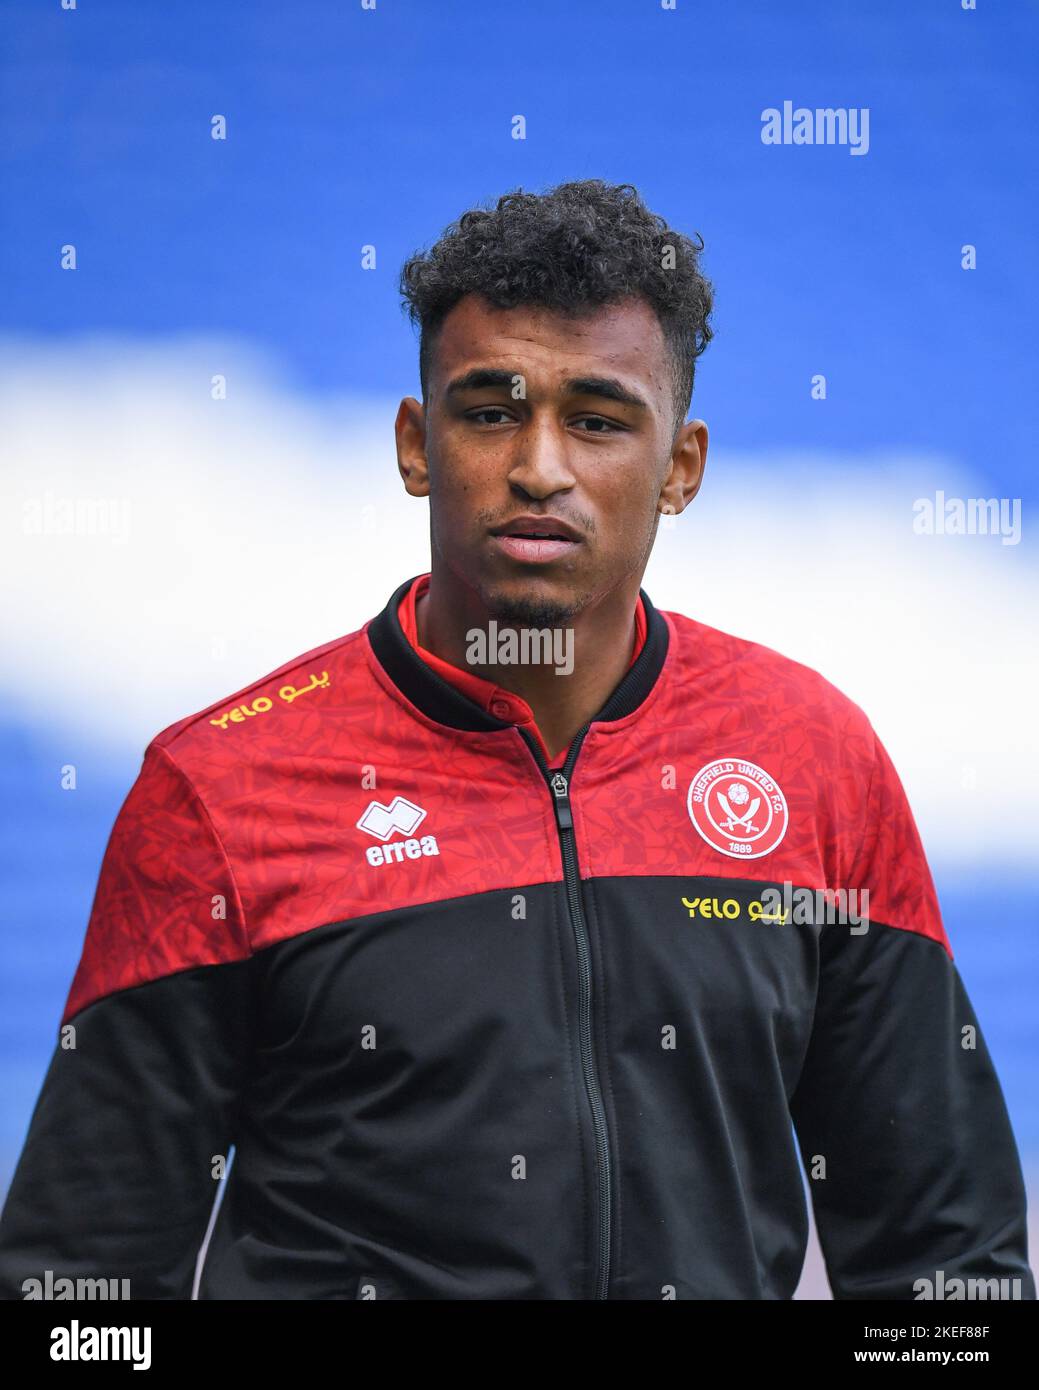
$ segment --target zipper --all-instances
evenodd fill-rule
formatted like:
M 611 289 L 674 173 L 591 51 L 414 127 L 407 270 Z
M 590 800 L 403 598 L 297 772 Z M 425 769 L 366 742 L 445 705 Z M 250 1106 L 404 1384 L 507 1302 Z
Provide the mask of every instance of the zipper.
M 569 795 L 574 762 L 590 725 L 585 725 L 574 739 L 562 769 L 554 772 L 549 768 L 534 740 L 521 730 L 533 752 L 551 791 L 561 850 L 569 914 L 576 945 L 579 982 L 579 1036 L 583 1078 L 592 1118 L 596 1152 L 598 1208 L 598 1257 L 595 1272 L 595 1299 L 606 1300 L 610 1271 L 611 1222 L 611 1166 L 606 1117 L 596 1065 L 592 1025 L 592 980 L 590 942 L 583 910 L 571 805 Z

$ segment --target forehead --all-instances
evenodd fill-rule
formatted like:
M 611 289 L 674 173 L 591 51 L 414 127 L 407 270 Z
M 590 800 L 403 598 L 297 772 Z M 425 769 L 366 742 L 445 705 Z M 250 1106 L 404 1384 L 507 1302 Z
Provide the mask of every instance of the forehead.
M 572 316 L 531 304 L 501 309 L 473 293 L 455 304 L 443 321 L 430 364 L 431 379 L 444 382 L 473 366 L 496 366 L 515 369 L 545 384 L 577 374 L 621 375 L 642 384 L 648 392 L 665 397 L 670 389 L 666 343 L 656 314 L 644 299 L 634 297 Z

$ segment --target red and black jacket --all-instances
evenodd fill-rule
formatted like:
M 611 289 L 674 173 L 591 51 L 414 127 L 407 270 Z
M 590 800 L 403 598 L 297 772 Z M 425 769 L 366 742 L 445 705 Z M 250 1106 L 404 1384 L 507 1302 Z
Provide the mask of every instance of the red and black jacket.
M 1022 1172 L 998 1079 L 950 950 L 916 826 L 894 767 L 862 711 L 810 668 L 641 599 L 646 634 L 621 682 L 554 769 L 530 724 L 498 717 L 425 662 L 400 625 L 409 580 L 363 629 L 321 647 L 154 738 L 112 831 L 62 1027 L 0 1223 L 0 1281 L 5 1297 L 23 1298 L 32 1279 L 129 1278 L 131 1298 L 189 1299 L 225 1156 L 235 1154 L 205 1254 L 198 1295 L 207 1299 L 789 1299 L 797 1285 L 808 1235 L 802 1157 L 833 1292 L 841 1299 L 913 1299 L 941 1279 L 1007 1280 L 999 1296 L 1036 1298 L 1027 1258 Z M 821 909 L 823 890 L 869 893 L 866 927 L 830 919 Z

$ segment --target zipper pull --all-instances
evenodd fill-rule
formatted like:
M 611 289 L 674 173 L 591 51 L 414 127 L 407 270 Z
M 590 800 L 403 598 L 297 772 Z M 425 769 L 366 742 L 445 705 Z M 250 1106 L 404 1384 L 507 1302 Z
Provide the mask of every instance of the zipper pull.
M 551 780 L 550 785 L 555 797 L 556 818 L 560 829 L 572 830 L 573 822 L 568 794 L 568 782 L 563 773 L 557 772 Z

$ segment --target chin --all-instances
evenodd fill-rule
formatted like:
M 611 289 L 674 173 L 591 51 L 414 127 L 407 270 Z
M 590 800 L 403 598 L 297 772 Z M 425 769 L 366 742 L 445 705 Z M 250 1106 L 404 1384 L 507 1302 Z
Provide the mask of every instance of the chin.
M 542 629 L 565 626 L 584 606 L 571 591 L 552 593 L 552 585 L 523 577 L 510 584 L 496 584 L 484 596 L 489 616 L 502 625 Z

